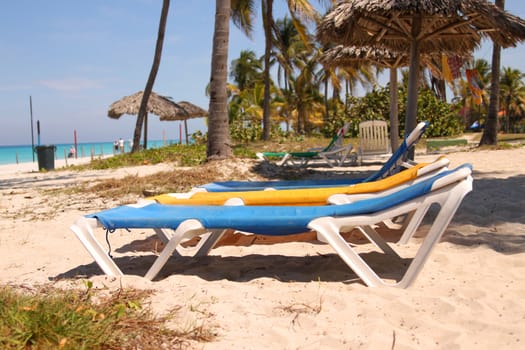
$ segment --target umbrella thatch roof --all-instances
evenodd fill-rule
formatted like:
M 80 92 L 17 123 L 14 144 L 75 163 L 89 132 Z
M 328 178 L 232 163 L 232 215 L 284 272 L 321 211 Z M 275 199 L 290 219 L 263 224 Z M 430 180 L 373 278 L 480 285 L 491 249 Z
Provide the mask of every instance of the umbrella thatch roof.
M 387 50 L 382 48 L 377 48 L 366 46 L 361 47 L 340 45 L 337 45 L 326 50 L 321 56 L 320 61 L 323 65 L 327 67 L 350 66 L 354 66 L 360 62 L 367 62 L 388 68 L 395 68 L 408 65 L 408 56 L 404 53 L 397 53 L 391 50 Z
M 164 121 L 171 120 L 176 120 L 192 118 L 203 117 L 207 116 L 208 112 L 204 109 L 194 104 L 187 101 L 180 101 L 175 103 L 182 109 L 181 115 L 171 116 L 161 116 L 160 119 Z
M 154 114 L 161 118 L 170 118 L 170 120 L 183 120 L 188 118 L 185 113 L 185 110 L 176 103 L 166 97 L 157 94 L 151 91 L 148 101 L 147 108 L 147 112 Z M 140 91 L 132 95 L 124 97 L 110 105 L 108 112 L 108 117 L 118 119 L 124 114 L 133 115 L 138 115 L 139 110 L 143 95 L 143 91 Z
M 465 54 L 474 50 L 480 43 L 482 37 L 486 37 L 504 47 L 515 46 L 517 42 L 525 39 L 525 21 L 500 9 L 492 3 L 485 0 L 349 0 L 341 2 L 323 18 L 317 29 L 318 40 L 326 44 L 333 43 L 349 45 L 377 45 L 401 52 L 408 52 L 410 47 L 410 39 L 417 39 L 420 53 L 429 53 L 439 51 L 460 54 Z
M 324 51 L 320 58 L 320 63 L 327 67 L 356 66 L 363 62 L 370 63 L 379 66 L 392 69 L 409 66 L 409 56 L 405 53 L 398 53 L 388 49 L 365 46 L 361 47 L 353 46 L 337 45 Z M 436 68 L 435 62 L 441 60 L 441 52 L 433 55 L 421 55 L 421 60 L 423 64 Z M 469 55 L 462 58 L 466 59 L 472 57 Z

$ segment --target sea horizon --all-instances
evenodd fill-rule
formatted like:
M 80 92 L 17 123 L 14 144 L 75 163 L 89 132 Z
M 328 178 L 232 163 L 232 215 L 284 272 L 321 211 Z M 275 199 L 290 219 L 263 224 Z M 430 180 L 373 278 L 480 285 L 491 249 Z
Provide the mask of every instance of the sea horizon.
M 37 151 L 33 152 L 33 145 L 0 145 L 0 165 L 7 165 L 32 162 L 37 162 Z M 80 158 L 95 156 L 95 157 L 119 154 L 121 150 L 115 150 L 114 141 L 86 142 L 77 143 L 76 152 L 76 156 Z M 42 144 L 39 146 L 55 146 L 55 159 L 63 159 L 67 158 L 71 147 L 74 147 L 74 143 L 59 143 L 55 144 Z M 180 143 L 177 138 L 172 140 L 148 140 L 148 148 L 155 148 Z M 131 140 L 125 140 L 124 145 L 124 152 L 129 152 L 131 149 Z M 40 145 L 34 145 L 35 148 Z

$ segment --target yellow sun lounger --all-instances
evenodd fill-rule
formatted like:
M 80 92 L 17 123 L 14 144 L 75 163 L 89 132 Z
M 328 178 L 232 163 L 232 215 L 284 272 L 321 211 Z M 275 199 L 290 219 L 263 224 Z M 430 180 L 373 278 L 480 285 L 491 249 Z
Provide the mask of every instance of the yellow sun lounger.
M 327 204 L 330 196 L 338 194 L 349 195 L 353 194 L 382 193 L 392 188 L 406 184 L 407 186 L 419 179 L 425 178 L 425 175 L 431 175 L 447 167 L 449 163 L 448 159 L 441 157 L 431 163 L 421 163 L 415 166 L 383 179 L 376 181 L 345 186 L 318 188 L 281 190 L 234 192 L 204 192 L 170 193 L 147 198 L 155 201 L 161 204 L 178 205 L 258 205 L 279 206 L 301 205 L 306 206 Z

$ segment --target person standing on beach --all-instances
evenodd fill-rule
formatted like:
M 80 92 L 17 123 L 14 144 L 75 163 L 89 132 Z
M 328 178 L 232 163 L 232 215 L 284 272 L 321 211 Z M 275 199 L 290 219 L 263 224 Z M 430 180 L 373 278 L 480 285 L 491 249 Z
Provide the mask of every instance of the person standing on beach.
M 69 150 L 68 157 L 69 158 L 74 158 L 76 154 L 76 150 L 74 146 L 71 146 Z
M 120 153 L 124 153 L 124 141 L 121 137 L 119 140 L 119 145 Z

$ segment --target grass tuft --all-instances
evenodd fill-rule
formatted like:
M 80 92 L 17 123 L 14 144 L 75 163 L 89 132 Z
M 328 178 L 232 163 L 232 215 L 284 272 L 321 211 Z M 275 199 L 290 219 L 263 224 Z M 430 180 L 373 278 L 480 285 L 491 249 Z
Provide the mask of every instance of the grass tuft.
M 57 349 L 130 349 L 188 348 L 191 340 L 208 341 L 213 339 L 213 333 L 203 325 L 183 331 L 177 331 L 163 326 L 168 319 L 174 317 L 173 312 L 164 317 L 157 317 L 142 303 L 151 292 L 131 289 L 121 289 L 105 295 L 94 292 L 90 287 L 86 291 L 72 290 L 60 290 L 49 287 L 43 287 L 29 293 L 9 287 L 0 287 L 0 349 L 36 349 L 40 350 Z

